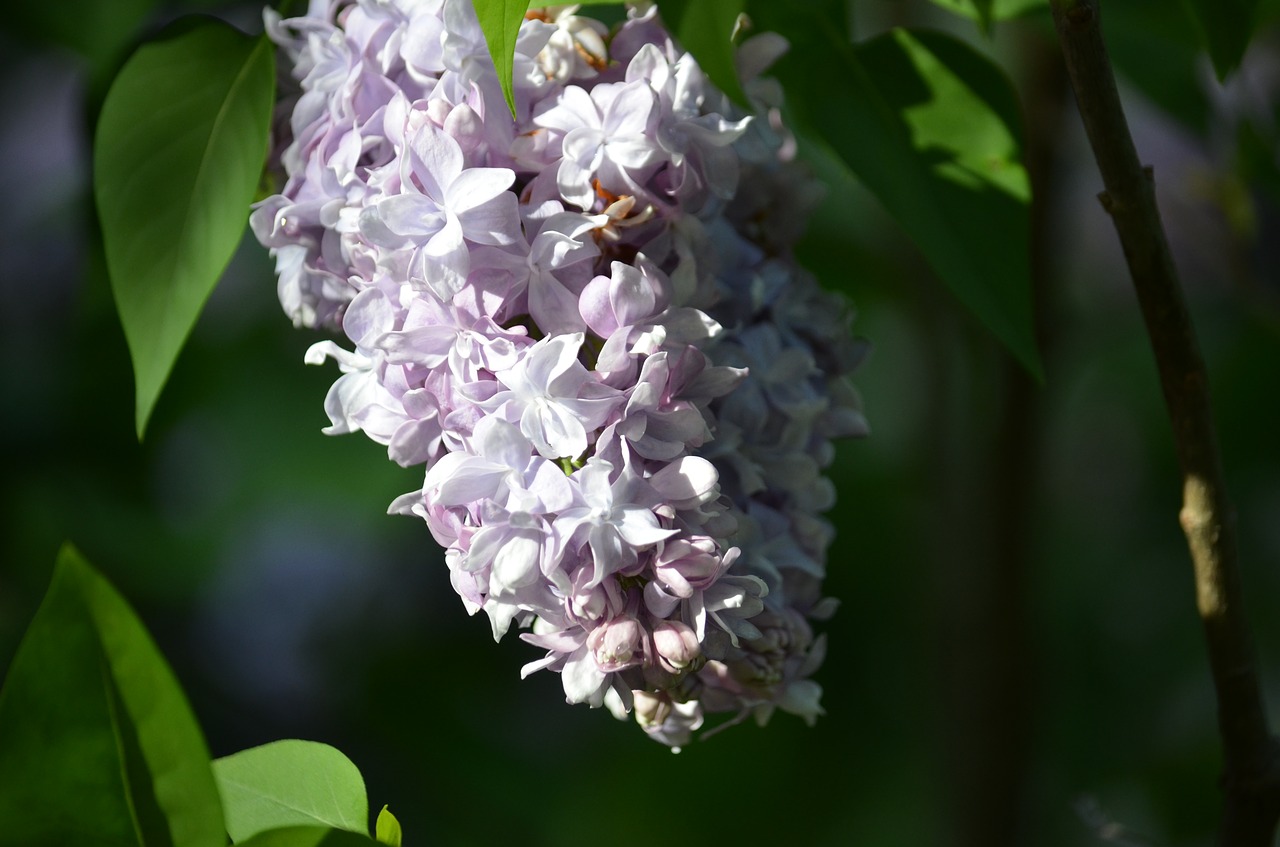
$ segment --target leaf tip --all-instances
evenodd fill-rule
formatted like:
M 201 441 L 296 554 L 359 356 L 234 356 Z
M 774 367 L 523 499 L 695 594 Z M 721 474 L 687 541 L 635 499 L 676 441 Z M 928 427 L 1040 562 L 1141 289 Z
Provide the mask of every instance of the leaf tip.
M 388 806 L 384 805 L 378 816 L 375 827 L 375 833 L 377 841 L 395 847 L 401 847 L 402 839 L 402 830 L 398 821 L 390 811 Z
M 88 564 L 83 555 L 72 541 L 66 539 L 60 547 L 55 562 L 55 568 L 60 570 L 65 569 L 73 569 L 82 570 L 87 568 Z
M 153 390 L 146 390 L 138 379 L 135 402 L 135 430 L 137 439 L 140 444 L 144 442 L 146 430 L 158 399 L 159 387 Z

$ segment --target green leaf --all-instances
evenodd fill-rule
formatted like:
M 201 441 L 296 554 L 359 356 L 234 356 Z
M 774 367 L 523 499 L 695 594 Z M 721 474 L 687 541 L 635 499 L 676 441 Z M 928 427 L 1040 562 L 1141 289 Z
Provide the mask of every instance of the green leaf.
M 1038 11 L 1048 11 L 1048 0 L 933 0 L 934 4 L 963 17 L 979 22 L 984 30 L 989 30 L 991 23 L 1023 16 Z
M 221 811 L 205 742 L 176 679 L 128 604 L 69 544 L 60 552 L 48 592 L 17 651 L 0 696 L 0 845 L 132 844 L 183 847 L 221 847 L 225 842 Z
M 389 810 L 388 806 L 384 805 L 378 816 L 375 827 L 375 832 L 377 840 L 392 847 L 401 847 L 402 841 L 402 827 L 396 818 Z
M 368 806 L 364 781 L 356 766 L 339 751 L 325 744 L 300 740 L 282 740 L 246 750 L 214 761 L 213 770 L 221 795 L 226 818 L 226 830 L 237 844 L 262 831 L 279 827 L 318 824 L 364 834 L 368 833 Z
M 732 38 L 745 5 L 744 0 L 662 0 L 659 5 L 663 19 L 682 47 L 693 55 L 701 68 L 718 88 L 741 106 L 747 107 L 748 101 L 740 85 L 735 58 L 736 48 Z
M 97 128 L 94 155 L 94 186 L 112 288 L 134 365 L 136 388 L 136 427 L 140 439 L 160 391 L 192 326 L 243 234 L 247 214 L 265 159 L 274 92 L 274 52 L 268 39 L 250 39 L 224 23 L 203 19 L 164 39 L 144 45 L 126 63 L 107 94 Z
M 100 95 L 110 77 L 148 15 L 159 5 L 159 0 L 117 0 L 111 3 L 14 3 L 6 11 L 6 24 L 11 32 L 19 35 L 23 43 L 51 44 L 69 48 L 87 60 L 96 92 Z
M 807 4 L 790 5 L 767 18 L 773 4 L 763 3 L 751 12 L 766 28 L 786 25 L 789 18 L 808 17 L 787 28 L 793 48 L 773 71 L 787 90 L 799 131 L 826 144 L 883 203 L 923 252 L 924 257 L 953 293 L 1003 342 L 1032 374 L 1042 375 L 1032 319 L 1029 243 L 1029 184 L 1021 159 L 1021 129 L 1017 99 L 1009 82 L 997 65 L 961 42 L 943 34 L 895 30 L 854 48 L 831 19 Z
M 1219 81 L 1224 80 L 1239 64 L 1254 33 L 1258 17 L 1259 0 L 1183 0 L 1183 4 L 1199 27 L 1202 42 L 1211 57 Z
M 976 9 L 978 21 L 981 28 L 985 33 L 990 33 L 991 27 L 993 20 L 993 0 L 972 0 L 973 5 Z
M 1104 30 L 1108 51 L 1119 73 L 1138 88 L 1146 97 L 1170 115 L 1201 135 L 1207 133 L 1211 121 L 1212 107 L 1201 77 L 1200 61 L 1202 56 L 1197 25 L 1184 7 L 1161 0 L 1127 0 L 1119 4 L 1108 4 L 1104 11 Z
M 314 826 L 293 826 L 264 831 L 245 841 L 237 842 L 237 847 L 378 847 L 378 843 L 366 835 L 335 828 Z
M 1274 123 L 1268 122 L 1262 130 L 1252 120 L 1243 120 L 1237 127 L 1235 161 L 1236 180 L 1246 185 L 1253 185 L 1268 194 L 1271 203 L 1280 205 L 1280 162 L 1277 162 L 1276 151 L 1280 149 Z M 1240 216 L 1228 214 L 1229 221 Z M 1246 193 L 1239 201 L 1246 202 L 1248 198 Z
M 512 77 L 513 73 L 515 45 L 521 24 L 530 5 L 524 0 L 473 0 L 476 13 L 497 73 L 498 79 L 511 114 L 515 116 L 515 106 Z

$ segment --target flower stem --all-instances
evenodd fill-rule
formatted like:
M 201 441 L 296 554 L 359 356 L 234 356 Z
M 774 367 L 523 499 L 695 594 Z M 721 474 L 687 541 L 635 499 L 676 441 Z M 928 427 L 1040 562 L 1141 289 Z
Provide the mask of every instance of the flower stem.
M 1051 0 L 1051 7 L 1076 99 L 1106 190 L 1099 196 L 1118 233 L 1154 352 L 1183 479 L 1183 503 L 1180 518 L 1193 561 L 1198 609 L 1203 623 L 1217 699 L 1225 765 L 1223 781 L 1225 805 L 1218 843 L 1224 847 L 1270 847 L 1280 815 L 1280 742 L 1270 733 L 1258 678 L 1254 647 L 1243 604 L 1233 514 L 1227 497 L 1210 403 L 1207 375 L 1156 205 L 1152 170 L 1141 165 L 1126 122 L 1102 36 L 1097 0 Z

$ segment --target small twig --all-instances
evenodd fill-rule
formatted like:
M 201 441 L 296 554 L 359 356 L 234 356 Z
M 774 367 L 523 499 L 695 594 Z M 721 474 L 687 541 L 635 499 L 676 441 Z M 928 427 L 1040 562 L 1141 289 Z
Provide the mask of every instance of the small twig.
M 1100 197 L 1118 232 L 1155 355 L 1183 478 L 1183 504 L 1180 517 L 1193 561 L 1198 608 L 1204 627 L 1217 698 L 1225 764 L 1223 780 L 1225 803 L 1219 843 L 1225 847 L 1270 847 L 1280 817 L 1280 743 L 1269 731 L 1259 683 L 1253 643 L 1245 613 L 1236 558 L 1234 516 L 1226 494 L 1218 445 L 1211 413 L 1207 376 L 1158 212 L 1151 168 L 1142 168 L 1130 135 L 1101 33 L 1097 0 L 1050 0 L 1077 104 L 1106 188 Z

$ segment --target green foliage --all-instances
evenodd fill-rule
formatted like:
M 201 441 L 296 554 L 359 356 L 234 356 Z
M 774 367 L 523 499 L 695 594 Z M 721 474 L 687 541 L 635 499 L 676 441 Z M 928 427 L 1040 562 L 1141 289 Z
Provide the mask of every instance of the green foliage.
M 1200 31 L 1202 43 L 1206 48 L 1212 60 L 1219 80 L 1223 80 L 1238 66 L 1253 35 L 1258 15 L 1258 0 L 1183 0 L 1183 4 L 1197 23 Z
M 113 3 L 14 3 L 6 11 L 6 24 L 22 37 L 22 41 L 56 45 L 72 50 L 88 61 L 90 75 L 95 84 L 105 85 L 124 51 L 136 36 L 139 28 L 147 16 L 158 4 L 159 0 L 119 0 Z
M 993 21 L 994 9 L 994 4 L 993 0 L 972 0 L 972 4 L 976 9 L 977 15 L 980 25 L 985 32 L 989 32 Z
M 489 52 L 493 60 L 505 99 L 512 114 L 516 114 L 512 83 L 513 65 L 515 46 L 520 27 L 529 5 L 525 0 L 473 0 L 480 27 L 484 34 Z
M 59 555 L 50 588 L 15 657 L 0 696 L 0 844 L 26 846 L 105 843 L 194 847 L 220 847 L 225 841 L 218 795 L 209 766 L 205 741 L 174 676 L 128 604 L 69 544 Z
M 214 761 L 213 770 L 222 799 L 226 818 L 226 828 L 234 843 L 238 844 L 265 830 L 296 825 L 321 825 L 364 834 L 368 831 L 368 807 L 364 781 L 355 765 L 339 751 L 327 745 L 303 740 L 281 740 L 234 754 Z
M 1280 204 L 1280 164 L 1275 155 L 1280 146 L 1280 138 L 1274 124 L 1262 131 L 1251 122 L 1242 122 L 1237 132 L 1236 147 L 1236 163 L 1239 179 L 1245 183 L 1254 184 L 1262 191 L 1267 193 L 1273 203 Z
M 368 809 L 363 777 L 344 755 L 328 745 L 296 740 L 274 742 L 210 762 L 204 738 L 179 685 L 142 624 L 124 600 L 69 544 L 59 554 L 50 588 L 15 656 L 0 696 L 0 845 L 38 847 L 82 843 L 137 845 L 141 847 L 223 847 L 228 833 L 235 843 L 299 847 L 374 844 L 367 836 Z M 384 806 L 377 825 L 383 843 L 400 845 L 400 825 Z
M 281 742 L 218 760 L 212 779 L 203 740 L 170 672 L 125 602 L 68 547 L 0 695 L 0 844 L 224 844 L 224 828 L 243 846 L 369 845 L 366 794 L 358 772 L 338 751 L 305 742 Z M 952 291 L 1034 372 L 1040 367 L 1030 329 L 1026 179 L 1017 104 L 1002 72 L 974 50 L 945 36 L 904 29 L 850 45 L 837 1 L 824 17 L 814 4 L 754 4 L 755 31 L 778 28 L 794 45 L 778 69 L 804 141 L 824 154 L 836 199 L 857 179 L 880 199 Z M 142 48 L 125 70 L 104 111 L 95 152 L 98 199 L 116 295 L 137 368 L 139 434 L 191 325 L 243 228 L 244 208 L 260 172 L 272 95 L 271 47 L 210 22 Z M 1167 526 L 1136 505 L 1159 500 L 1152 490 L 1123 490 L 1139 516 L 1107 526 L 1131 504 L 1100 499 L 1092 479 L 1053 495 L 1062 526 L 1088 525 L 1113 543 L 1079 544 L 1060 526 L 1039 542 L 1051 587 L 1043 599 L 1050 652 L 1068 656 L 1046 743 L 1056 779 L 1109 792 L 1120 739 L 1149 715 L 1159 691 L 1181 688 L 1172 663 L 1144 669 L 1163 685 L 1136 682 L 1111 656 L 1117 620 L 1132 620 L 1131 597 L 1096 605 L 1096 585 L 1122 571 L 1100 549 L 1130 563 L 1158 559 L 1144 524 Z M 908 636 L 874 682 L 891 694 L 867 700 L 859 675 L 828 672 L 831 699 L 865 704 L 860 720 L 819 725 L 820 741 L 780 725 L 751 750 L 717 749 L 685 763 L 707 777 L 764 760 L 799 784 L 819 760 L 861 744 L 886 764 L 849 776 L 851 791 L 868 802 L 802 821 L 801 840 L 869 832 L 922 843 L 937 826 L 928 790 L 916 780 L 933 756 L 930 739 L 865 739 L 861 726 L 884 723 L 876 701 L 926 710 L 909 724 L 929 723 L 927 685 L 894 672 L 926 661 Z M 871 457 L 872 476 L 842 477 L 840 524 L 886 526 L 859 555 L 868 560 L 923 559 L 916 482 L 933 456 L 882 408 L 902 403 L 902 417 L 920 432 L 990 405 L 896 389 L 959 373 L 984 386 L 996 381 L 958 356 L 934 373 L 914 359 L 935 324 L 891 323 L 917 303 L 868 309 L 869 331 L 890 352 L 866 372 L 867 396 L 880 398 L 884 440 L 922 463 Z M 1197 0 L 1105 3 L 1106 34 L 1116 66 L 1154 103 L 1203 136 L 1209 131 L 1212 108 L 1197 74 L 1205 43 L 1221 78 L 1241 60 L 1257 20 L 1280 13 L 1278 0 L 1232 0 L 1225 6 Z M 1063 477 L 1140 460 L 1107 439 L 1156 444 L 1165 424 L 1125 420 L 1113 430 L 1114 404 L 1145 376 L 1149 353 L 1132 332 L 1103 325 L 1072 337 L 1057 372 L 1094 375 L 1055 411 L 1062 422 L 1046 450 Z M 17 22 L 110 68 L 133 39 L 155 0 L 125 0 L 68 11 L 56 5 L 20 4 Z M 717 84 L 738 95 L 727 28 L 742 4 L 709 0 L 665 0 L 662 11 Z M 868 575 L 833 574 L 833 593 L 877 598 L 840 633 L 851 645 L 890 630 L 918 600 L 918 580 L 889 567 Z M 491 763 L 467 760 L 431 800 L 445 812 L 433 827 L 469 835 L 496 778 Z M 1245 229 L 1252 213 L 1247 188 L 1280 193 L 1273 127 L 1238 125 L 1239 212 L 1231 222 Z M 454 704 L 429 721 L 413 698 L 369 696 L 384 710 L 376 723 L 400 743 L 425 749 Z M 475 0 L 511 106 L 510 59 L 524 4 Z M 530 843 L 560 843 L 562 821 L 536 797 L 502 808 L 507 822 L 527 824 Z M 1267 325 L 1239 353 L 1257 373 L 1223 397 L 1253 398 L 1272 375 L 1274 327 Z M 1043 9 L 1045 0 L 932 0 L 971 19 L 997 21 Z M 1158 609 L 1132 632 L 1164 647 L 1186 599 L 1163 602 L 1142 590 L 1142 609 Z M 609 788 L 586 778 L 572 795 L 598 831 L 612 824 Z M 1186 781 L 1162 765 L 1155 784 L 1200 783 L 1216 762 L 1214 746 L 1198 738 Z M 1031 803 L 1065 816 L 1043 829 L 1060 833 L 1075 824 L 1051 786 Z M 1126 682 L 1109 684 L 1106 722 L 1090 709 L 1100 666 Z M 212 421 L 260 417 L 260 405 L 191 408 Z M 161 518 L 114 528 L 123 545 L 162 531 Z M 384 806 L 374 829 L 380 843 L 400 844 L 400 824 Z M 649 779 L 653 750 L 633 744 L 637 785 Z M 836 204 L 824 225 L 849 242 L 850 217 Z M 1220 347 L 1241 321 L 1207 312 Z M 758 821 L 729 821 L 734 839 L 763 838 Z M 329 454 L 313 457 L 298 445 L 310 473 L 332 475 Z M 580 763 L 553 757 L 556 779 L 581 779 Z M 402 663 L 386 660 L 385 691 L 400 692 Z M 1242 469 L 1269 444 L 1261 427 L 1254 450 L 1236 447 Z M 1166 801 L 1197 827 L 1198 789 L 1191 804 Z M 845 263 L 862 275 L 902 273 L 909 261 L 883 270 Z M 431 655 L 431 661 L 454 661 L 453 673 L 474 673 L 474 663 Z M 1266 419 L 1243 405 L 1227 423 Z M 267 501 L 263 488 L 237 476 L 236 485 Z M 40 511 L 37 498 L 14 496 L 28 515 Z M 1138 410 L 1158 407 L 1155 391 L 1133 402 Z M 91 405 L 59 398 L 60 409 L 82 413 Z M 207 541 L 226 524 L 205 514 Z M 101 437 L 83 449 L 111 454 L 110 441 Z M 243 428 L 262 449 L 262 422 Z M 521 735 L 536 756 L 541 737 Z M 129 476 L 100 480 L 99 491 Z
M 398 819 L 390 812 L 388 807 L 384 805 L 378 816 L 375 827 L 375 833 L 377 841 L 395 847 L 401 847 L 402 841 L 402 830 Z
M 1129 0 L 1121 4 L 1108 4 L 1103 11 L 1105 32 L 1109 52 L 1118 72 L 1165 112 L 1198 134 L 1207 133 L 1210 121 L 1211 107 L 1201 77 L 1200 61 L 1202 57 L 1197 26 L 1184 6 L 1158 0 Z
M 238 842 L 238 847 L 375 847 L 378 843 L 367 836 L 341 829 L 315 826 L 295 826 L 265 831 L 243 842 Z
M 1018 17 L 1037 11 L 1048 9 L 1047 0 L 931 0 L 937 5 L 959 15 L 979 22 L 984 29 L 989 29 L 991 23 Z
M 846 94 L 861 101 L 853 109 L 874 116 L 861 133 L 834 134 L 828 126 L 823 137 L 901 223 L 946 285 L 1014 354 L 1038 378 L 1042 370 L 1033 332 L 1028 244 L 1030 188 L 1021 159 L 1021 126 L 1016 96 L 1001 69 L 960 41 L 937 33 L 896 30 L 859 46 L 845 58 L 868 85 L 844 88 Z M 838 110 L 819 114 L 821 123 L 830 124 Z M 887 160 L 876 160 L 886 146 L 894 151 Z
M 160 391 L 192 326 L 243 234 L 246 212 L 262 173 L 274 95 L 274 51 L 266 38 L 250 39 L 229 26 L 210 20 L 177 27 L 169 36 L 141 47 L 122 68 L 103 105 L 94 146 L 94 186 L 111 283 L 133 362 L 136 386 L 136 429 L 140 439 Z
M 1030 191 L 1021 158 L 1021 129 L 1016 97 L 1004 73 L 986 58 L 958 40 L 936 33 L 896 30 L 854 47 L 832 21 L 806 6 L 812 16 L 787 29 L 793 48 L 774 70 L 788 92 L 799 131 L 826 144 L 879 199 L 913 239 L 937 274 L 963 303 L 1038 377 L 1042 371 L 1033 333 L 1028 245 Z M 783 27 L 801 12 L 789 8 L 775 20 L 764 6 L 751 12 L 767 28 Z M 833 74 L 843 81 L 838 87 L 828 84 Z
M 696 57 L 701 68 L 721 90 L 742 107 L 747 107 L 747 98 L 741 88 L 735 61 L 735 44 L 731 37 L 745 6 L 744 0 L 717 0 L 710 2 L 703 0 L 665 0 L 660 6 L 664 21 L 682 46 Z

